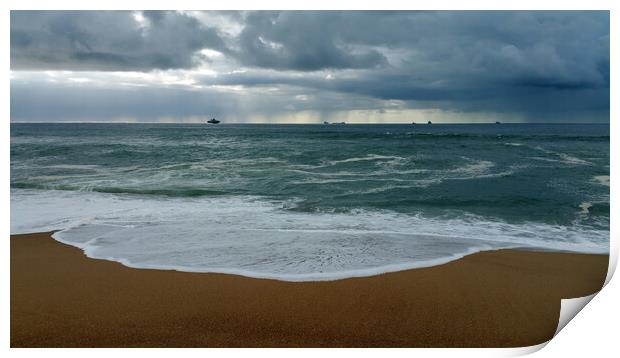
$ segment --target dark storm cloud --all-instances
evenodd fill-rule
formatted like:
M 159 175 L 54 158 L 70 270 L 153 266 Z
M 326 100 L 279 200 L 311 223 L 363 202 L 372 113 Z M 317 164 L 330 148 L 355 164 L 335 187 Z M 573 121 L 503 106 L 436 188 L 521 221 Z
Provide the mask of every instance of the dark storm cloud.
M 570 85 L 576 82 L 596 85 L 609 84 L 609 12 L 487 12 L 483 11 L 447 12 L 391 12 L 361 11 L 339 12 L 286 11 L 249 13 L 244 18 L 244 29 L 235 40 L 238 50 L 234 53 L 242 64 L 271 69 L 309 71 L 326 69 L 365 68 L 384 69 L 408 75 L 414 75 L 430 81 L 443 80 L 510 81 L 519 82 L 525 77 L 533 83 L 546 81 Z
M 204 77 L 201 82 L 208 85 L 241 85 L 249 88 L 284 86 L 306 90 L 353 94 L 384 100 L 403 100 L 407 107 L 420 109 L 439 108 L 446 110 L 466 112 L 488 111 L 501 113 L 512 112 L 532 116 L 537 116 L 539 120 L 548 120 L 560 117 L 567 112 L 596 112 L 599 121 L 606 116 L 609 109 L 609 87 L 587 83 L 554 83 L 550 81 L 537 81 L 531 80 L 498 82 L 490 81 L 486 83 L 452 82 L 445 84 L 430 84 L 416 76 L 380 73 L 362 76 L 352 75 L 341 78 L 335 77 L 328 79 L 323 75 L 299 75 L 274 72 L 253 73 L 248 72 L 221 75 L 216 77 Z
M 271 20 L 260 21 L 260 31 L 255 29 L 255 21 L 250 21 L 248 27 L 252 28 L 253 38 L 262 38 L 280 44 L 290 52 L 322 52 L 321 47 L 338 43 L 342 46 L 377 46 L 384 52 L 391 50 L 409 51 L 401 61 L 390 60 L 392 67 L 409 70 L 408 74 L 433 79 L 461 79 L 471 77 L 484 80 L 518 79 L 522 77 L 548 78 L 563 82 L 570 82 L 576 79 L 590 83 L 609 83 L 609 12 L 318 12 L 285 12 L 278 15 L 265 16 Z M 327 68 L 331 66 L 314 65 L 312 69 Z M 249 49 L 248 54 L 257 55 Z
M 32 69 L 43 70 L 53 70 L 148 71 L 154 69 L 167 69 L 190 68 L 196 64 L 198 51 L 207 48 L 226 52 L 225 45 L 217 30 L 203 25 L 197 19 L 175 12 L 145 11 L 143 24 L 137 21 L 132 12 L 126 11 L 11 11 L 11 69 L 16 70 Z
M 541 113 L 583 110 L 601 110 L 609 107 L 609 12 L 475 12 L 290 12 L 261 14 L 262 21 L 251 20 L 253 26 L 261 29 L 256 36 L 281 44 L 290 51 L 307 43 L 310 49 L 314 48 L 313 41 L 301 41 L 306 38 L 330 38 L 327 42 L 345 44 L 350 47 L 379 48 L 385 55 L 387 63 L 372 70 L 336 73 L 329 79 L 314 75 L 285 72 L 249 72 L 226 75 L 205 79 L 214 83 L 250 86 L 275 85 L 281 84 L 365 95 L 378 99 L 411 101 L 413 106 L 446 108 L 467 111 L 515 111 L 521 113 Z M 311 69 L 331 67 L 317 63 Z M 280 69 L 281 66 L 265 66 L 260 67 Z M 251 58 L 261 58 L 255 52 Z

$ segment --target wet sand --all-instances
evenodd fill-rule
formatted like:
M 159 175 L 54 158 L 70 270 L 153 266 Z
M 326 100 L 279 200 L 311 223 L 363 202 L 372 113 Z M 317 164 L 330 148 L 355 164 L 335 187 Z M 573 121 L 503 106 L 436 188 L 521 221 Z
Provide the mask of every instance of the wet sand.
M 557 328 L 561 298 L 579 297 L 596 292 L 601 288 L 607 272 L 608 255 L 596 255 L 505 250 L 477 253 L 440 266 L 337 281 L 294 283 L 221 274 L 189 273 L 128 268 L 118 263 L 87 258 L 81 250 L 54 241 L 48 233 L 11 236 L 11 318 L 11 347 L 373 347 L 510 347 L 534 345 L 549 340 Z

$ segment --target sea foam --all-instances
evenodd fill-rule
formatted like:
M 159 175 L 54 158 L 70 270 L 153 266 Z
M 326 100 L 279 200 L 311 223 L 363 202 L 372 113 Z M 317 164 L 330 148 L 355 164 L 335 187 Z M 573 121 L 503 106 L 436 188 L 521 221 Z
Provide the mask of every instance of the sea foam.
M 420 215 L 407 215 L 385 210 L 357 210 L 341 213 L 314 213 L 291 210 L 290 202 L 254 196 L 179 198 L 66 191 L 12 189 L 11 194 L 11 234 L 58 230 L 53 236 L 56 240 L 81 248 L 89 257 L 113 260 L 130 267 L 166 269 L 195 272 L 215 272 L 292 281 L 332 280 L 441 264 L 478 251 L 515 247 L 598 253 L 608 252 L 609 231 L 573 226 L 562 226 L 534 223 L 514 224 L 465 215 L 457 219 L 424 217 Z

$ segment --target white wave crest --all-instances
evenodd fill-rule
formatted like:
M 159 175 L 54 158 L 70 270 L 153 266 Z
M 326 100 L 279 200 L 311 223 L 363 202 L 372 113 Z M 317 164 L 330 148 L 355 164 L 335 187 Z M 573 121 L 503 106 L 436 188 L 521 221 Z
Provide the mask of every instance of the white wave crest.
M 594 176 L 593 179 L 596 182 L 601 185 L 609 187 L 610 185 L 610 176 L 608 175 L 602 175 L 600 176 Z
M 293 281 L 328 280 L 375 274 L 443 263 L 473 252 L 503 248 L 522 247 L 604 253 L 608 251 L 609 231 L 591 229 L 579 226 L 561 226 L 533 223 L 512 224 L 473 216 L 454 218 L 429 218 L 386 211 L 357 210 L 349 213 L 314 213 L 285 210 L 296 205 L 295 201 L 282 202 L 254 196 L 183 198 L 150 197 L 82 192 L 29 190 L 15 189 L 11 191 L 11 233 L 20 233 L 60 230 L 53 235 L 55 239 L 80 248 L 90 257 L 117 261 L 132 267 L 171 269 L 184 271 L 234 273 L 249 276 Z

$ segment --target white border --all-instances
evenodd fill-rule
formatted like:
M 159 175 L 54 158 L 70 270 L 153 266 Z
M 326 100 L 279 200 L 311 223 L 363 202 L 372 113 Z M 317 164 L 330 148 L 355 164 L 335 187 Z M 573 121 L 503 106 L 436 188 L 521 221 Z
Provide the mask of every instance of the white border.
M 2 223 L 7 239 L 9 232 L 9 182 L 10 144 L 9 121 L 10 116 L 9 77 L 9 9 L 188 9 L 352 9 L 351 5 L 344 2 L 322 0 L 274 1 L 229 0 L 218 2 L 211 2 L 184 0 L 167 1 L 157 0 L 112 0 L 98 3 L 69 0 L 45 1 L 25 0 L 5 0 L 0 3 L 2 10 L 2 34 L 0 40 L 5 51 L 2 60 L 4 71 L 1 101 L 5 124 L 0 128 L 3 141 L 2 154 L 3 163 L 1 176 L 2 194 Z M 617 327 L 620 298 L 620 287 L 616 280 L 607 285 L 578 316 L 537 354 L 543 357 L 595 355 L 617 351 Z M 480 0 L 476 1 L 440 0 L 421 2 L 386 0 L 379 1 L 361 0 L 355 2 L 355 9 L 424 9 L 431 10 L 464 9 L 531 10 L 563 9 L 568 10 L 611 10 L 611 102 L 610 118 L 617 118 L 617 96 L 618 73 L 615 68 L 617 56 L 618 22 L 618 1 L 591 0 L 585 1 L 566 0 L 562 1 L 531 0 L 513 1 Z M 81 356 L 85 354 L 103 357 L 113 354 L 127 355 L 142 354 L 161 356 L 180 353 L 190 356 L 202 357 L 205 353 L 232 356 L 251 352 L 238 349 L 219 350 L 209 349 L 169 350 L 147 349 L 138 351 L 122 349 L 111 352 L 105 350 L 59 349 L 42 351 L 33 349 L 13 350 L 6 352 L 16 356 L 26 356 L 43 353 L 54 357 Z M 374 356 L 378 354 L 389 354 L 409 357 L 413 351 L 409 349 L 387 349 L 373 350 L 355 349 L 343 351 L 330 349 L 318 351 L 306 349 L 292 351 L 285 349 L 251 350 L 252 355 L 265 356 L 294 356 L 337 355 Z M 508 356 L 531 353 L 543 346 L 515 349 L 439 349 L 415 350 L 415 354 L 431 357 L 449 355 L 480 357 L 485 356 Z M 6 239 L 2 259 L 4 271 L 2 276 L 3 288 L 2 302 L 5 314 L 1 330 L 5 349 L 9 348 L 9 281 L 10 259 L 8 241 Z M 617 173 L 618 144 L 613 141 L 618 135 L 618 125 L 611 120 L 611 216 L 616 212 L 617 206 L 614 200 L 619 183 Z M 618 226 L 612 223 L 610 232 L 611 242 L 611 267 L 616 267 L 618 251 Z

